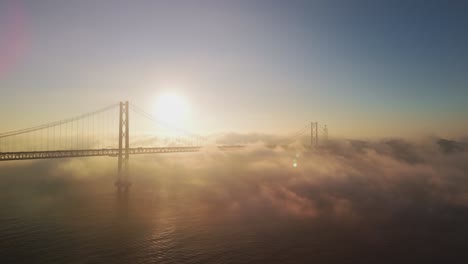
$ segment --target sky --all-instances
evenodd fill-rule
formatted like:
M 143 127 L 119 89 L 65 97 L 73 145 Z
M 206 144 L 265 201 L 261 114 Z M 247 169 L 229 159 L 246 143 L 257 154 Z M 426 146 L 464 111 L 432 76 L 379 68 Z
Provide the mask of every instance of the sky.
M 349 137 L 402 137 L 424 135 L 452 137 L 466 136 L 468 106 L 467 99 L 468 39 L 466 32 L 468 24 L 468 3 L 461 1 L 208 1 L 107 1 L 18 1 L 0 0 L 0 120 L 2 132 L 49 122 L 92 111 L 116 102 L 127 100 L 146 109 L 151 109 L 160 95 L 169 92 L 182 95 L 190 106 L 190 116 L 184 128 L 200 133 L 237 132 L 287 133 L 302 127 L 306 122 L 315 121 L 328 124 L 331 135 Z

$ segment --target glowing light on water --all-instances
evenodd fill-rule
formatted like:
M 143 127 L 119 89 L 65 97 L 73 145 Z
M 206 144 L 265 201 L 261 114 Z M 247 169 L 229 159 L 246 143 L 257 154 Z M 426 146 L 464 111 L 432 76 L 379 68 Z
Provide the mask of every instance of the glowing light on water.
M 293 167 L 297 167 L 298 165 L 297 161 L 295 159 L 293 162 Z

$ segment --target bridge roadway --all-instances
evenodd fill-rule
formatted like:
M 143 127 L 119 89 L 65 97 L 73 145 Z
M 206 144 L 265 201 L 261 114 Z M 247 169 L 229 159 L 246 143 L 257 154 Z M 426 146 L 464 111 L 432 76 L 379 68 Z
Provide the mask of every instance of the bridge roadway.
M 82 157 L 107 156 L 117 157 L 119 153 L 119 148 L 113 149 L 93 149 L 71 150 L 36 151 L 20 152 L 0 152 L 0 161 L 24 160 L 43 159 L 63 158 Z M 178 147 L 153 147 L 145 148 L 141 147 L 137 148 L 129 148 L 129 154 L 152 154 L 169 153 L 192 152 L 200 151 L 204 147 L 200 146 L 180 146 Z M 242 145 L 221 145 L 216 147 L 220 150 L 230 150 L 242 148 Z M 125 154 L 125 149 L 122 150 Z

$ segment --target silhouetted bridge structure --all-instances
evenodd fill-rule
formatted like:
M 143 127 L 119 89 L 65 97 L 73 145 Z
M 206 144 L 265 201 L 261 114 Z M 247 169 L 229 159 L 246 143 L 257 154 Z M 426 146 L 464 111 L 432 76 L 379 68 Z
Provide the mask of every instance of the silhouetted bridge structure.
M 116 184 L 119 190 L 126 190 L 130 186 L 128 161 L 129 155 L 192 152 L 200 151 L 206 146 L 215 146 L 219 150 L 231 150 L 243 148 L 244 144 L 218 145 L 209 141 L 207 137 L 204 137 L 159 121 L 150 114 L 134 104 L 131 108 L 129 102 L 121 102 L 96 111 L 71 118 L 24 129 L 7 132 L 0 134 L 0 161 L 48 159 L 86 157 L 109 156 L 118 158 L 118 173 Z M 318 145 L 319 128 L 318 123 L 309 123 L 291 136 L 294 140 L 310 131 L 310 145 Z M 130 124 L 130 110 L 135 114 Z M 327 136 L 328 132 L 326 126 L 321 131 Z M 132 130 L 132 138 L 129 136 Z
M 10 152 L 0 153 L 0 161 L 17 160 L 48 159 L 82 157 L 86 157 L 107 156 L 116 157 L 120 154 L 119 149 L 85 149 L 83 150 L 61 150 L 43 151 L 21 152 Z M 129 148 L 128 151 L 130 155 L 137 154 L 157 154 L 166 153 L 189 152 L 198 152 L 204 147 L 200 146 L 187 146 L 185 147 L 159 147 L 145 148 L 141 147 L 137 148 Z M 243 145 L 221 145 L 216 147 L 220 150 L 229 150 L 243 148 Z

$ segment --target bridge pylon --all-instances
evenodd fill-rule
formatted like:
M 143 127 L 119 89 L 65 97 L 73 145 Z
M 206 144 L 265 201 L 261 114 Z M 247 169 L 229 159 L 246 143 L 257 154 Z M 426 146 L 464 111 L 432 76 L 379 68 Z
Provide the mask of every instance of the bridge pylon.
M 310 146 L 313 147 L 315 146 L 316 148 L 318 145 L 318 122 L 311 122 L 310 129 L 311 127 L 310 136 Z
M 128 191 L 131 184 L 129 178 L 129 116 L 129 105 L 128 101 L 124 102 L 120 102 L 119 121 L 119 138 L 118 161 L 118 172 L 117 179 L 115 184 L 119 191 Z

